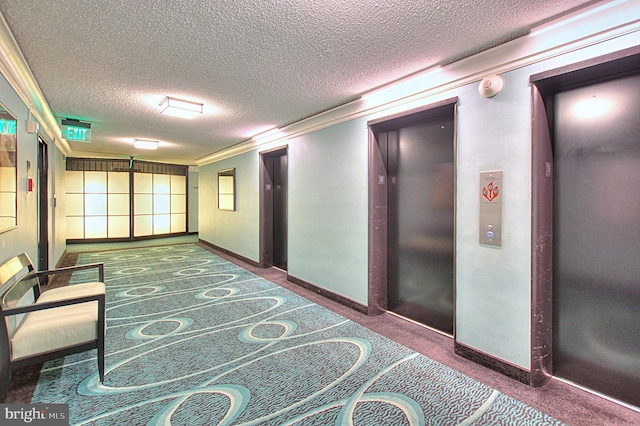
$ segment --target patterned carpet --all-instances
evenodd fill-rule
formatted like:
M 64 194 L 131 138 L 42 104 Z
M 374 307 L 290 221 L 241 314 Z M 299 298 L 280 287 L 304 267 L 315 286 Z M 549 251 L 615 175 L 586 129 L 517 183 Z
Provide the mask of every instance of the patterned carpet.
M 141 424 L 218 425 L 560 425 L 558 421 L 522 403 L 404 347 L 249 272 L 193 244 L 176 245 L 81 254 L 78 263 L 105 262 L 107 301 L 106 379 L 103 385 L 98 381 L 94 350 L 45 364 L 32 403 L 69 403 L 71 424 L 137 425 Z M 83 281 L 88 277 L 75 273 L 71 283 Z

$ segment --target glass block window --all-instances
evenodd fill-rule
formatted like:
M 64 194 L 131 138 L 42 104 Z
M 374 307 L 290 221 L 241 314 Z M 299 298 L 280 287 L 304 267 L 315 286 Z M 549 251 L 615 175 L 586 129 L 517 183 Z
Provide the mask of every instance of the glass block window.
M 186 232 L 187 226 L 186 219 L 187 193 L 187 183 L 186 176 L 173 175 L 154 173 L 134 173 L 134 237 Z
M 116 238 L 128 238 L 130 234 L 129 189 L 129 173 L 116 171 L 84 171 L 66 170 L 66 199 L 67 239 L 93 239 Z
M 187 167 L 135 161 L 67 158 L 66 191 L 67 239 L 73 240 L 118 238 L 122 239 L 179 233 L 185 233 L 187 229 Z

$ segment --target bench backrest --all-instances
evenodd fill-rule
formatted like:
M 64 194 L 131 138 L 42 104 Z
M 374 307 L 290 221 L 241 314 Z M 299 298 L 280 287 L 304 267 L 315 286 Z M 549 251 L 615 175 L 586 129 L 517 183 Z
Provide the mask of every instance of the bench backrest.
M 23 253 L 10 259 L 0 266 L 0 289 L 2 289 L 5 284 L 12 281 L 12 279 L 16 277 L 22 272 L 26 269 L 28 273 L 34 270 L 33 265 L 29 257 L 26 253 Z
M 0 265 L 0 313 L 5 309 L 12 308 L 24 304 L 32 303 L 37 296 L 34 289 L 38 285 L 34 267 L 27 253 L 23 253 Z M 6 325 L 9 336 L 13 335 L 13 331 L 20 325 L 24 315 L 13 315 L 6 318 Z

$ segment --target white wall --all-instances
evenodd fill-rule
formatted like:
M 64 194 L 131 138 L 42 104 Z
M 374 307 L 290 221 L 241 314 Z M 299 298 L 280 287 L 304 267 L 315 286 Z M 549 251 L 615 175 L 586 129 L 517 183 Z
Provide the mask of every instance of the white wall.
M 50 170 L 54 172 L 49 174 L 52 179 L 50 197 L 50 220 L 53 224 L 52 235 L 50 239 L 52 243 L 52 247 L 50 247 L 50 267 L 54 267 L 61 259 L 66 250 L 66 212 L 64 203 L 65 189 L 65 172 L 66 166 L 64 156 L 53 143 L 49 143 L 49 158 L 51 163 Z
M 205 166 L 200 168 L 199 187 L 199 238 L 220 247 L 257 262 L 259 258 L 259 157 L 257 152 L 253 151 L 233 158 Z M 236 211 L 230 211 L 218 210 L 217 205 L 218 171 L 231 168 L 236 168 Z
M 288 183 L 288 274 L 365 305 L 367 304 L 368 264 L 367 244 L 368 226 L 368 175 L 367 171 L 368 133 L 366 119 L 357 119 L 289 140 Z
M 190 168 L 188 174 L 188 231 L 190 233 L 197 233 L 199 228 L 199 178 L 199 170 Z
M 504 90 L 493 98 L 480 97 L 475 83 L 459 89 L 457 165 L 456 270 L 456 338 L 460 342 L 529 369 L 530 339 L 530 202 L 531 153 L 530 90 L 524 74 L 520 71 L 503 74 Z M 503 170 L 502 191 L 502 246 L 479 245 L 480 171 Z
M 18 119 L 17 131 L 18 153 L 17 169 L 18 183 L 18 227 L 6 232 L 0 233 L 0 263 L 22 252 L 27 252 L 33 262 L 37 265 L 38 253 L 38 190 L 36 186 L 38 169 L 37 155 L 38 149 L 38 135 L 26 133 L 26 121 L 28 117 L 28 110 L 25 104 L 7 82 L 4 77 L 0 75 L 0 103 L 4 104 Z M 61 197 L 64 193 L 64 170 L 65 166 L 64 157 L 52 141 L 43 135 L 44 140 L 48 145 L 49 171 L 48 184 L 49 199 L 47 205 L 48 209 L 49 237 L 49 266 L 54 268 L 60 260 L 66 249 L 66 225 L 63 202 Z M 34 188 L 32 192 L 27 192 L 27 160 L 31 165 L 30 177 L 34 180 Z M 58 195 L 57 205 L 54 205 L 54 194 Z
M 367 161 L 368 133 L 366 120 L 352 121 L 286 141 L 288 148 L 288 271 L 290 275 L 327 289 L 362 304 L 367 304 Z M 259 151 L 252 152 L 200 167 L 200 238 L 259 263 Z M 236 167 L 236 212 L 217 210 L 217 171 Z
M 26 129 L 26 120 L 28 116 L 28 109 L 3 76 L 0 76 L 0 101 L 17 119 L 17 143 L 18 147 L 17 160 L 17 184 L 18 188 L 17 197 L 17 219 L 18 227 L 0 234 L 0 263 L 22 252 L 27 252 L 33 261 L 37 262 L 38 257 L 37 246 L 37 189 L 32 192 L 27 192 L 27 161 L 31 162 L 31 176 L 36 182 L 37 164 L 37 152 L 38 142 L 36 134 L 27 134 Z

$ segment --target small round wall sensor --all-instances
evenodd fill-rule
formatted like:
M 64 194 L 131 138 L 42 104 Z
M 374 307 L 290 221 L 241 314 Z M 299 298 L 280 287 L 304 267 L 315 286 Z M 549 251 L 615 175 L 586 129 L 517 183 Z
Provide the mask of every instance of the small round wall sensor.
M 480 83 L 478 88 L 479 92 L 482 96 L 487 98 L 492 97 L 499 93 L 503 87 L 503 79 L 498 75 L 491 75 L 482 79 Z

